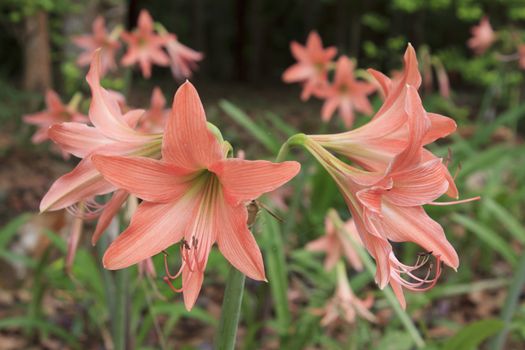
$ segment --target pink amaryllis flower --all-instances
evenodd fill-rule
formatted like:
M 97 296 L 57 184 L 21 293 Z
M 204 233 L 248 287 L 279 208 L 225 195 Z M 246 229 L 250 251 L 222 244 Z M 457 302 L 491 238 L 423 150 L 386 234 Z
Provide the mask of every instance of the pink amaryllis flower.
M 354 120 L 354 109 L 367 115 L 373 114 L 373 110 L 367 96 L 373 92 L 376 88 L 373 84 L 356 80 L 354 76 L 354 64 L 347 56 L 342 56 L 337 60 L 334 80 L 333 84 L 319 92 L 319 97 L 326 99 L 321 112 L 323 121 L 329 121 L 337 108 L 344 122 L 345 127 L 350 128 Z
M 52 90 L 47 90 L 45 98 L 46 109 L 40 112 L 23 116 L 23 120 L 25 123 L 37 126 L 37 130 L 32 137 L 32 142 L 36 144 L 41 143 L 49 139 L 49 135 L 48 132 L 50 127 L 55 124 L 65 122 L 73 122 L 84 123 L 88 122 L 88 118 L 77 111 L 78 98 L 73 98 L 69 105 L 64 105 L 56 92 Z
M 370 311 L 374 301 L 373 297 L 370 293 L 367 298 L 363 300 L 359 299 L 354 293 L 351 288 L 343 265 L 339 263 L 337 270 L 337 285 L 335 294 L 328 302 L 322 310 L 314 310 L 324 316 L 321 318 L 321 325 L 327 327 L 341 321 L 351 324 L 355 322 L 356 315 L 371 322 L 375 322 L 378 320 Z
M 149 109 L 145 112 L 144 116 L 140 119 L 138 128 L 143 131 L 148 132 L 163 133 L 165 126 L 170 110 L 165 108 L 166 106 L 166 100 L 162 91 L 159 87 L 155 87 L 152 93 L 150 101 L 150 105 Z
M 420 87 L 421 81 L 416 54 L 414 48 L 409 44 L 405 53 L 404 60 L 405 67 L 402 73 L 398 74 L 396 78 L 392 80 L 381 73 L 372 69 L 368 70 L 376 79 L 381 87 L 385 98 L 383 105 L 370 122 L 359 128 L 338 134 L 322 135 L 313 135 L 310 137 L 324 147 L 348 158 L 368 171 L 384 171 L 398 154 L 402 152 L 407 146 L 409 141 L 409 117 L 405 110 L 408 90 L 405 86 L 409 85 L 416 89 Z M 437 114 L 424 112 L 430 124 L 426 130 L 422 140 L 423 146 L 431 143 L 450 134 L 456 130 L 456 123 L 450 118 Z M 452 197 L 457 197 L 458 193 L 451 176 L 443 163 L 442 167 L 447 175 L 450 187 L 448 194 Z M 423 148 L 423 158 L 432 159 L 436 156 Z
M 92 35 L 80 35 L 72 38 L 73 43 L 84 50 L 79 56 L 76 63 L 80 66 L 86 66 L 90 64 L 95 50 L 100 48 L 101 64 L 101 74 L 104 75 L 107 71 L 116 69 L 116 64 L 115 59 L 116 53 L 120 47 L 117 35 L 109 35 L 106 30 L 104 17 L 100 16 L 97 16 L 92 25 Z
M 301 96 L 302 100 L 306 100 L 312 95 L 327 86 L 327 76 L 329 68 L 333 59 L 337 53 L 337 49 L 334 47 L 323 48 L 322 40 L 317 32 L 311 31 L 309 34 L 306 45 L 303 46 L 293 40 L 290 45 L 291 51 L 298 62 L 287 69 L 283 74 L 283 81 L 287 83 L 292 83 L 296 82 L 303 83 L 303 90 Z
M 120 190 L 105 180 L 98 170 L 94 166 L 91 160 L 92 154 L 125 155 L 139 155 L 155 157 L 159 157 L 162 138 L 162 134 L 147 134 L 134 129 L 138 120 L 143 114 L 144 110 L 132 110 L 123 115 L 120 109 L 117 96 L 104 89 L 100 84 L 100 51 L 96 51 L 87 79 L 91 89 L 92 97 L 89 113 L 89 117 L 92 127 L 82 123 L 68 122 L 54 125 L 49 129 L 49 137 L 66 152 L 70 153 L 83 160 L 71 171 L 55 181 L 40 203 L 40 212 L 57 210 L 68 208 L 75 213 L 76 203 L 83 202 L 85 206 L 85 217 L 94 217 L 101 214 L 93 237 L 93 243 L 98 239 L 128 196 L 127 192 Z M 95 196 L 115 192 L 112 198 L 103 206 L 94 201 Z
M 330 218 L 330 214 L 327 214 L 325 221 L 325 235 L 315 240 L 310 242 L 306 245 L 306 249 L 310 251 L 318 251 L 326 253 L 326 258 L 324 264 L 326 270 L 332 270 L 340 259 L 343 254 L 355 270 L 360 271 L 363 269 L 363 263 L 353 248 L 348 237 L 345 236 L 349 234 L 353 240 L 361 244 L 361 240 L 355 228 L 355 225 L 352 219 L 348 220 L 345 224 L 345 230 L 337 230 Z
M 176 79 L 181 80 L 185 78 L 190 78 L 192 75 L 192 71 L 198 68 L 197 62 L 201 61 L 204 57 L 203 53 L 199 52 L 188 47 L 179 42 L 176 35 L 169 33 L 165 35 L 167 39 L 165 45 L 170 61 L 170 68 L 173 75 Z
M 167 123 L 162 146 L 162 157 L 160 161 L 142 157 L 124 157 L 95 155 L 91 158 L 105 178 L 116 186 L 130 192 L 143 200 L 131 220 L 130 226 L 113 242 L 104 255 L 103 264 L 107 269 L 122 269 L 161 252 L 170 246 L 180 241 L 183 262 L 179 271 L 174 277 L 167 271 L 167 281 L 182 274 L 182 288 L 186 309 L 192 309 L 201 288 L 204 272 L 212 245 L 217 241 L 219 249 L 230 263 L 249 277 L 258 280 L 265 280 L 265 273 L 261 254 L 256 242 L 248 228 L 246 203 L 266 192 L 272 191 L 288 181 L 298 173 L 300 166 L 297 162 L 272 163 L 267 161 L 249 161 L 236 158 L 226 158 L 224 146 L 207 126 L 204 110 L 197 92 L 191 83 L 186 82 L 178 90 L 175 96 L 171 115 Z
M 122 57 L 122 65 L 129 66 L 138 63 L 141 68 L 143 76 L 147 78 L 151 77 L 151 69 L 152 63 L 162 66 L 166 66 L 170 63 L 169 58 L 162 48 L 167 43 L 167 38 L 155 33 L 154 28 L 154 23 L 152 18 L 147 10 L 141 10 L 139 15 L 137 28 L 132 32 L 123 32 L 121 35 L 122 39 L 127 43 L 128 47 L 126 54 Z
M 422 206 L 426 204 L 434 204 L 436 199 L 445 194 L 457 198 L 457 189 L 443 161 L 424 148 L 426 144 L 446 135 L 455 129 L 455 123 L 450 123 L 448 118 L 427 113 L 423 107 L 417 91 L 421 81 L 414 50 L 410 45 L 405 56 L 405 69 L 402 76 L 393 81 L 377 72 L 371 71 L 378 79 L 385 92 L 386 98 L 377 115 L 366 125 L 350 132 L 334 135 L 311 135 L 304 138 L 304 146 L 312 153 L 335 180 L 343 195 L 351 212 L 363 244 L 377 262 L 376 281 L 382 287 L 390 283 L 396 292 L 400 303 L 404 306 L 402 287 L 412 290 L 421 291 L 433 286 L 439 275 L 440 269 L 436 269 L 435 276 L 418 277 L 414 272 L 424 266 L 420 261 L 411 266 L 400 263 L 395 256 L 390 242 L 414 242 L 432 254 L 438 261 L 456 269 L 459 263 L 457 253 L 447 240 L 442 227 L 427 215 Z M 354 167 L 337 158 L 328 149 L 349 158 L 362 168 Z
M 472 37 L 468 40 L 467 45 L 478 55 L 482 54 L 493 44 L 496 39 L 496 34 L 493 29 L 487 16 L 484 16 L 480 21 L 478 25 L 472 27 L 471 29 Z

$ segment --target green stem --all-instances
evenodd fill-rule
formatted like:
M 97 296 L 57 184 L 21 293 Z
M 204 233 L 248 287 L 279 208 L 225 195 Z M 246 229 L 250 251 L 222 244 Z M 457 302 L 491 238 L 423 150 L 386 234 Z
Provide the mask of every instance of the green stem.
M 240 312 L 244 289 L 245 279 L 245 275 L 232 266 L 229 273 L 224 294 L 220 320 L 215 342 L 215 349 L 222 350 L 233 350 L 235 346 L 238 324 L 240 317 Z
M 407 314 L 402 308 L 390 287 L 385 287 L 381 291 L 408 332 L 419 349 L 423 348 L 426 346 L 425 342 L 409 316 Z M 350 233 L 344 228 L 344 224 L 335 210 L 331 210 L 329 214 L 330 217 L 337 229 L 346 232 L 345 236 L 349 241 L 363 262 L 367 270 L 371 276 L 375 276 L 376 267 L 372 259 L 367 253 L 364 248 L 352 239 Z
M 525 254 L 523 254 L 520 259 L 511 285 L 508 292 L 507 298 L 501 313 L 501 317 L 504 322 L 504 326 L 500 333 L 496 336 L 491 345 L 491 349 L 496 350 L 500 350 L 504 348 L 505 342 L 510 329 L 512 317 L 518 308 L 518 300 L 525 285 Z
M 303 133 L 299 133 L 290 137 L 281 147 L 278 153 L 276 160 L 276 162 L 281 162 L 285 160 L 291 146 L 298 145 L 303 145 L 305 140 L 307 136 Z
M 129 319 L 128 315 L 129 287 L 129 269 L 123 269 L 115 272 L 116 288 L 116 294 L 117 296 L 116 305 L 114 343 L 115 350 L 124 350 L 129 348 L 128 339 Z

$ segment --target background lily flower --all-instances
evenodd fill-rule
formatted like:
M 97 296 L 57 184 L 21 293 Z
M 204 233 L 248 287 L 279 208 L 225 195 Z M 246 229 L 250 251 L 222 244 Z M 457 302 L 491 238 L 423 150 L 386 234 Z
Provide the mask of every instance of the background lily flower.
M 197 62 L 202 60 L 204 58 L 204 54 L 188 47 L 179 42 L 175 34 L 167 34 L 167 39 L 165 45 L 170 61 L 170 68 L 174 77 L 179 80 L 186 78 L 190 78 L 192 75 L 192 71 L 198 68 Z
M 117 38 L 114 38 L 107 33 L 105 25 L 105 19 L 101 16 L 97 16 L 92 25 L 92 35 L 81 35 L 73 37 L 73 43 L 84 50 L 79 56 L 76 63 L 80 66 L 86 66 L 90 64 L 95 50 L 100 48 L 101 64 L 101 75 L 105 75 L 106 71 L 113 70 L 116 68 L 115 56 L 117 51 L 120 47 L 120 44 Z
M 155 87 L 153 91 L 151 96 L 149 109 L 145 113 L 143 117 L 139 121 L 138 129 L 146 132 L 163 133 L 165 126 L 170 110 L 165 108 L 166 104 L 166 100 L 162 91 L 159 87 Z
M 319 97 L 326 98 L 321 112 L 323 121 L 329 121 L 336 109 L 338 109 L 346 128 L 350 128 L 354 121 L 354 110 L 358 111 L 364 114 L 369 115 L 374 112 L 367 96 L 377 89 L 373 84 L 356 80 L 354 76 L 354 64 L 347 56 L 341 56 L 338 60 L 336 64 L 335 76 L 333 84 L 319 92 Z
M 287 69 L 283 74 L 283 82 L 290 83 L 298 82 L 303 83 L 303 90 L 301 96 L 302 100 L 307 100 L 310 96 L 327 85 L 327 73 L 332 60 L 337 53 L 337 49 L 334 47 L 323 48 L 322 41 L 318 33 L 312 30 L 308 36 L 306 45 L 303 46 L 294 41 L 290 43 L 291 52 L 298 62 Z
M 472 27 L 471 29 L 472 37 L 468 40 L 467 45 L 478 55 L 482 54 L 493 44 L 496 39 L 496 35 L 491 25 L 488 17 L 484 16 L 480 21 L 478 25 Z
M 338 322 L 345 322 L 349 324 L 355 324 L 356 315 L 371 322 L 376 322 L 377 320 L 375 316 L 369 310 L 372 306 L 374 302 L 374 297 L 370 294 L 366 299 L 362 300 L 357 297 L 352 290 L 349 283 L 344 266 L 338 264 L 337 275 L 337 287 L 334 295 L 320 312 L 323 316 L 321 320 L 321 325 L 325 327 L 332 325 Z
M 354 269 L 360 272 L 363 268 L 363 263 L 353 248 L 349 240 L 345 235 L 350 234 L 353 240 L 361 244 L 361 240 L 355 228 L 355 225 L 352 219 L 348 220 L 345 224 L 345 230 L 337 230 L 330 218 L 328 213 L 325 219 L 325 234 L 316 240 L 309 242 L 306 246 L 306 250 L 325 252 L 326 256 L 324 266 L 327 271 L 332 270 L 340 259 L 343 254 Z
M 32 141 L 36 144 L 41 143 L 49 139 L 48 131 L 51 126 L 58 123 L 67 122 L 73 122 L 84 123 L 88 122 L 88 117 L 76 111 L 77 100 L 76 102 L 72 101 L 71 105 L 64 105 L 56 92 L 52 90 L 47 90 L 45 98 L 46 109 L 40 112 L 23 116 L 23 120 L 25 123 L 37 126 L 37 130 L 32 137 Z
M 251 278 L 258 280 L 266 280 L 261 253 L 254 238 L 248 229 L 246 204 L 266 192 L 272 191 L 288 181 L 298 173 L 300 166 L 297 162 L 272 163 L 267 161 L 249 161 L 236 158 L 225 158 L 224 149 L 214 134 L 208 129 L 204 110 L 197 92 L 191 83 L 186 82 L 178 90 L 175 96 L 171 115 L 167 123 L 162 146 L 162 157 L 160 161 L 142 157 L 123 157 L 99 155 L 91 156 L 95 165 L 109 182 L 135 195 L 143 200 L 131 220 L 130 226 L 113 242 L 106 252 L 103 259 L 104 266 L 109 269 L 119 269 L 127 267 L 159 253 L 180 240 L 183 261 L 180 271 L 173 278 L 182 273 L 182 287 L 186 309 L 192 309 L 201 288 L 204 272 L 212 245 L 217 242 L 220 251 L 231 264 Z
M 105 180 L 91 162 L 91 155 L 99 153 L 103 154 L 136 155 L 157 156 L 160 152 L 162 134 L 147 134 L 134 130 L 138 120 L 143 114 L 144 110 L 132 110 L 123 115 L 120 109 L 117 96 L 104 89 L 100 84 L 100 51 L 96 51 L 87 79 L 91 89 L 92 97 L 89 113 L 89 117 L 93 126 L 72 122 L 57 124 L 50 128 L 49 133 L 51 139 L 61 147 L 61 149 L 83 159 L 72 171 L 64 175 L 55 181 L 40 203 L 41 212 L 61 209 L 71 207 L 80 202 L 86 202 L 87 209 L 96 209 L 99 215 L 102 208 L 92 199 L 97 195 L 107 194 L 116 190 L 114 186 Z M 98 238 L 127 197 L 127 193 L 117 192 L 105 207 L 94 236 Z
M 129 66 L 138 63 L 142 71 L 143 76 L 147 78 L 151 77 L 151 67 L 152 63 L 162 66 L 166 66 L 170 63 L 169 58 L 162 49 L 167 42 L 167 38 L 155 33 L 153 20 L 148 11 L 142 9 L 139 15 L 137 28 L 132 32 L 125 32 L 121 33 L 121 37 L 128 45 L 127 51 L 121 61 L 124 66 Z

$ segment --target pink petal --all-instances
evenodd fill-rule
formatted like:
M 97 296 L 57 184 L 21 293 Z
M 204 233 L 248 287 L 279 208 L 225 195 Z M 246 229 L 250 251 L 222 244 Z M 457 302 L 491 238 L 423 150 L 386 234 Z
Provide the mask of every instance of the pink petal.
M 162 150 L 163 159 L 176 165 L 184 168 L 193 169 L 199 169 L 206 168 L 214 162 L 223 158 L 222 150 L 216 137 L 207 127 L 205 113 L 197 91 L 191 83 L 187 81 L 178 89 L 175 95 L 171 114 L 168 119 L 164 135 Z
M 428 216 L 425 212 L 422 207 L 403 207 L 395 206 L 385 203 L 382 208 L 383 217 L 379 223 L 387 234 L 390 240 L 398 242 L 414 242 L 429 252 L 436 256 L 440 256 L 444 263 L 455 269 L 458 267 L 459 263 L 458 255 L 452 246 L 447 240 L 442 227 Z
M 457 126 L 456 122 L 451 118 L 434 113 L 428 113 L 427 115 L 430 121 L 431 125 L 425 136 L 423 140 L 423 144 L 429 144 L 440 138 L 446 137 L 451 134 L 456 130 Z
M 95 168 L 89 158 L 85 158 L 69 173 L 64 175 L 55 181 L 42 200 L 40 204 L 40 211 L 57 210 L 65 208 L 83 200 L 86 198 L 90 198 L 96 195 L 108 193 L 116 189 L 109 182 L 105 181 L 103 177 Z
M 443 166 L 440 159 L 436 158 L 409 169 L 401 171 L 396 174 L 393 188 L 382 195 L 393 204 L 401 206 L 416 206 L 430 203 L 446 192 L 449 186 L 443 170 Z
M 48 109 L 49 110 L 55 112 L 64 110 L 65 108 L 60 98 L 56 92 L 52 90 L 47 90 L 46 95 L 46 105 Z
M 111 199 L 107 202 L 103 211 L 98 219 L 96 227 L 94 232 L 92 236 L 92 243 L 94 246 L 105 231 L 113 219 L 129 196 L 129 192 L 122 190 L 117 190 L 113 195 Z
M 300 171 L 300 164 L 294 161 L 290 161 L 279 163 L 274 163 L 267 161 L 250 161 L 232 158 L 230 159 L 225 159 L 215 163 L 209 170 L 216 173 L 220 180 L 226 197 L 230 203 L 236 204 L 257 198 L 264 193 L 272 191 L 292 179 Z
M 263 261 L 261 253 L 256 241 L 247 226 L 247 210 L 244 205 L 232 206 L 225 202 L 219 203 L 217 227 L 218 233 L 217 237 L 219 249 L 226 259 L 235 267 L 249 277 L 256 280 L 266 280 Z
M 143 157 L 126 157 L 94 155 L 92 160 L 97 169 L 101 172 L 105 179 L 117 187 L 125 190 L 144 200 L 151 202 L 166 203 L 176 201 L 188 190 L 195 175 L 188 171 L 160 161 Z
M 406 300 L 404 296 L 403 288 L 402 287 L 398 282 L 393 279 L 390 280 L 390 285 L 403 310 L 407 309 L 406 308 Z
M 189 220 L 191 219 L 189 215 L 181 215 L 181 213 L 185 213 L 193 207 L 194 201 L 190 197 L 186 197 L 176 203 L 156 204 L 158 203 L 141 202 L 131 220 L 129 227 L 117 237 L 104 254 L 103 261 L 104 267 L 111 270 L 124 268 L 135 264 L 159 253 L 182 239 L 184 230 Z
M 374 77 L 379 84 L 382 90 L 384 96 L 385 96 L 389 95 L 391 88 L 392 83 L 390 79 L 387 76 L 380 72 L 373 69 L 368 69 L 367 71 Z
M 311 66 L 301 63 L 297 63 L 287 69 L 283 74 L 283 81 L 287 83 L 301 82 L 310 78 L 314 73 Z
M 66 123 L 56 124 L 49 128 L 48 134 L 51 139 L 60 146 L 63 151 L 70 153 L 79 158 L 83 158 L 97 148 L 112 142 L 104 136 L 96 128 L 80 123 L 68 122 Z
M 192 272 L 186 266 L 182 272 L 182 282 L 184 290 L 183 291 L 184 303 L 187 310 L 190 311 L 193 307 L 200 292 L 202 286 L 203 280 L 203 272 L 196 270 Z
M 89 111 L 89 117 L 94 126 L 106 137 L 116 140 L 128 142 L 136 142 L 142 140 L 147 141 L 148 137 L 137 132 L 130 128 L 123 119 L 118 102 L 114 95 L 103 88 L 100 84 L 100 50 L 97 50 L 94 55 L 92 63 L 86 79 L 91 89 L 92 95 L 92 99 Z

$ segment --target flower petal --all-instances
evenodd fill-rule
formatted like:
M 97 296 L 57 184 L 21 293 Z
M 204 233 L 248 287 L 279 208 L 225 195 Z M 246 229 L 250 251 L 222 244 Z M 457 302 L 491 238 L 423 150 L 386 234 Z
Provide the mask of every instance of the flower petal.
M 91 66 L 86 79 L 91 89 L 92 95 L 92 99 L 89 110 L 89 117 L 94 126 L 105 136 L 111 139 L 128 142 L 137 142 L 141 140 L 147 141 L 150 137 L 146 135 L 137 132 L 130 127 L 124 119 L 121 113 L 117 98 L 112 94 L 100 85 L 100 66 L 101 62 L 99 49 L 94 54 Z
M 427 113 L 431 126 L 427 132 L 423 140 L 423 144 L 429 144 L 440 138 L 445 137 L 452 133 L 456 130 L 457 126 L 456 122 L 451 118 L 434 113 Z
M 261 253 L 256 241 L 247 226 L 247 209 L 242 205 L 236 206 L 232 206 L 225 202 L 219 204 L 217 229 L 218 233 L 217 238 L 220 251 L 229 262 L 240 271 L 249 277 L 256 280 L 266 280 L 263 261 Z
M 447 191 L 449 185 L 443 170 L 443 166 L 441 159 L 435 158 L 410 169 L 404 170 L 396 173 L 393 187 L 388 191 L 383 193 L 384 198 L 388 199 L 393 204 L 401 206 L 416 206 L 426 204 L 433 201 L 438 198 Z
M 116 187 L 124 189 L 129 192 L 142 199 L 150 202 L 165 203 L 176 201 L 188 190 L 191 184 L 191 180 L 195 178 L 194 174 L 188 171 L 163 162 L 149 158 L 141 157 L 125 157 L 113 156 L 93 155 L 92 160 L 97 169 L 101 172 L 105 179 L 110 182 Z
M 192 271 L 187 267 L 185 267 L 182 272 L 182 278 L 184 305 L 189 312 L 193 307 L 200 292 L 202 286 L 204 274 L 203 271 L 196 270 Z
M 232 158 L 222 160 L 213 164 L 209 171 L 216 173 L 220 180 L 226 197 L 231 204 L 237 204 L 241 202 L 258 198 L 261 194 L 272 191 L 292 179 L 300 171 L 300 164 L 294 161 L 288 161 L 280 163 L 274 163 L 267 161 L 251 161 Z
M 48 133 L 49 137 L 64 151 L 70 153 L 79 158 L 83 158 L 95 149 L 111 142 L 111 140 L 107 138 L 99 132 L 99 130 L 82 123 L 68 122 L 64 123 L 56 124 L 49 128 Z
M 190 169 L 198 169 L 207 168 L 210 164 L 223 158 L 220 145 L 214 134 L 207 128 L 205 113 L 197 91 L 192 84 L 187 81 L 177 91 L 175 95 L 171 114 L 168 119 L 164 136 L 162 148 L 162 155 L 164 160 L 178 166 Z
M 85 158 L 69 173 L 64 175 L 55 181 L 42 200 L 40 204 L 40 211 L 57 210 L 65 208 L 83 200 L 98 195 L 108 193 L 116 189 L 114 186 L 105 180 L 99 172 L 94 166 L 89 158 Z
M 131 220 L 129 227 L 117 237 L 104 254 L 103 261 L 104 267 L 111 270 L 124 268 L 135 264 L 159 253 L 170 246 L 181 240 L 187 223 L 191 219 L 189 215 L 181 215 L 181 213 L 186 213 L 194 206 L 194 201 L 192 196 L 187 196 L 174 203 L 161 204 L 146 202 L 141 202 Z
M 414 242 L 435 256 L 440 256 L 442 261 L 449 266 L 455 269 L 459 266 L 459 259 L 457 254 L 453 247 L 447 240 L 442 227 L 436 222 L 430 218 L 420 206 L 412 207 L 402 207 L 390 205 L 389 203 L 384 203 L 382 210 L 383 217 L 375 223 L 382 226 L 382 231 L 388 233 L 388 239 L 398 242 Z
M 97 221 L 97 224 L 91 241 L 94 246 L 105 231 L 113 219 L 129 196 L 128 192 L 124 190 L 117 190 L 113 195 L 111 199 L 106 203 L 105 207 Z

